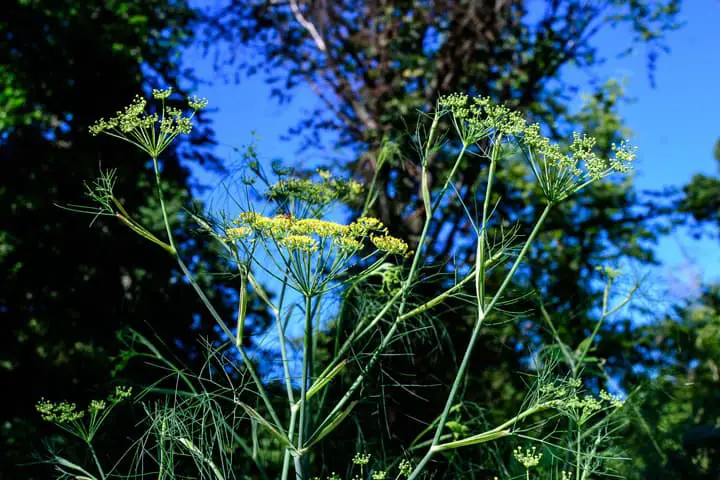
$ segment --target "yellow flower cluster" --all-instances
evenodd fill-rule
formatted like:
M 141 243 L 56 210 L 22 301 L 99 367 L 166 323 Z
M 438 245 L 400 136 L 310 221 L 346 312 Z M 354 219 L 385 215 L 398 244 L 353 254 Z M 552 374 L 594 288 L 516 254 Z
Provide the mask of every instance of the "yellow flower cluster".
M 310 253 L 318 250 L 318 242 L 309 235 L 301 235 L 291 234 L 281 239 L 279 242 L 289 250 L 293 250 Z
M 236 227 L 227 229 L 226 233 L 229 238 L 234 239 L 239 239 L 248 237 L 254 232 L 251 228 L 247 226 Z
M 348 226 L 352 234 L 359 236 L 363 236 L 368 234 L 370 232 L 374 232 L 387 233 L 387 228 L 383 225 L 381 221 L 375 218 L 371 217 L 360 217 L 352 224 Z
M 378 251 L 395 255 L 405 255 L 409 253 L 408 245 L 402 240 L 387 234 L 387 228 L 377 219 L 369 217 L 362 217 L 348 225 L 314 218 L 300 219 L 285 215 L 279 215 L 272 217 L 267 217 L 255 212 L 247 212 L 241 214 L 238 219 L 234 222 L 235 226 L 226 230 L 227 237 L 232 240 L 246 239 L 252 236 L 271 238 L 290 250 L 298 250 L 306 252 L 313 252 L 318 250 L 325 241 L 330 240 L 335 247 L 345 254 L 352 254 L 362 248 L 364 239 L 368 238 Z
M 342 252 L 347 253 L 358 251 L 362 248 L 362 242 L 359 241 L 351 237 L 343 236 L 335 239 L 335 244 Z
M 343 225 L 333 222 L 317 219 L 298 219 L 292 226 L 293 231 L 301 232 L 304 234 L 314 234 L 323 237 L 335 238 L 340 237 L 347 236 L 349 232 L 348 226 Z
M 407 243 L 400 239 L 387 235 L 378 236 L 373 234 L 370 238 L 372 242 L 380 251 L 382 251 L 392 254 L 406 256 L 409 252 Z

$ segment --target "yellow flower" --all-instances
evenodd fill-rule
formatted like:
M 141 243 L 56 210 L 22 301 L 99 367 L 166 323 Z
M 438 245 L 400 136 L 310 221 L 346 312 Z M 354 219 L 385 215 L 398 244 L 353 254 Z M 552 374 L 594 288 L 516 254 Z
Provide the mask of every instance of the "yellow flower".
M 346 253 L 351 253 L 361 249 L 363 244 L 359 241 L 351 237 L 338 237 L 334 241 L 339 250 Z
M 356 221 L 349 225 L 350 232 L 356 236 L 364 236 L 371 232 L 386 232 L 387 230 L 380 220 L 372 217 L 359 217 Z
M 309 235 L 314 234 L 323 237 L 339 237 L 348 233 L 348 227 L 337 223 L 318 219 L 302 219 L 296 221 L 292 226 L 292 233 Z
M 536 448 L 534 445 L 531 449 L 527 449 L 523 452 L 522 447 L 518 447 L 512 452 L 517 461 L 523 465 L 527 469 L 533 468 L 538 465 L 543 455 L 542 453 L 536 454 Z
M 409 251 L 408 245 L 401 239 L 387 235 L 379 236 L 371 235 L 370 239 L 375 246 L 381 251 L 391 254 L 398 255 L 407 255 Z
M 281 240 L 282 245 L 286 247 L 287 249 L 310 253 L 315 251 L 318 249 L 318 245 L 317 241 L 310 236 L 306 235 L 289 235 Z
M 227 229 L 226 233 L 229 239 L 233 240 L 247 237 L 252 234 L 252 229 L 247 226 L 239 226 L 241 227 L 231 228 Z

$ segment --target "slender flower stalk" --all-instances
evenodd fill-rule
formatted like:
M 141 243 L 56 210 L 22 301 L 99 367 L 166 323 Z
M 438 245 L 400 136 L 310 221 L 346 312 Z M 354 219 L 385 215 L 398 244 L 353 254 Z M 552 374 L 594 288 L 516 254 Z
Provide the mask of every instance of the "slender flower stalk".
M 498 290 L 485 308 L 478 304 L 478 315 L 469 342 L 451 388 L 435 432 L 432 443 L 426 454 L 416 466 L 409 478 L 411 480 L 417 477 L 434 454 L 434 449 L 438 444 L 450 410 L 453 404 L 463 378 L 466 372 L 476 343 L 484 321 L 497 303 L 509 284 L 517 269 L 527 253 L 533 241 L 539 232 L 552 206 L 546 206 L 523 247 Z
M 311 407 L 307 395 L 310 367 L 312 360 L 312 297 L 305 296 L 305 314 L 303 363 L 302 370 L 301 389 L 299 405 L 299 417 L 297 441 L 297 450 L 302 451 L 305 439 L 305 435 L 311 427 L 310 419 L 311 415 L 307 412 Z M 307 467 L 301 456 L 301 470 L 296 472 L 296 476 L 297 480 L 301 480 L 307 477 Z

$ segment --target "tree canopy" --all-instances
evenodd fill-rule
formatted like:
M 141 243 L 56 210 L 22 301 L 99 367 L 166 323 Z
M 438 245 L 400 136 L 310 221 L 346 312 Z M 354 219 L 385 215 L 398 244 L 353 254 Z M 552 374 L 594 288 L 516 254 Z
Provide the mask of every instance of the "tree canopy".
M 0 384 L 13 386 L 12 397 L 0 414 L 1 450 L 0 477 L 32 478 L 32 468 L 16 466 L 34 462 L 36 455 L 44 454 L 44 428 L 34 407 L 43 395 L 84 403 L 89 398 L 105 397 L 122 343 L 116 339 L 117 332 L 129 327 L 161 339 L 186 362 L 198 357 L 197 334 L 210 331 L 201 306 L 180 278 L 174 263 L 113 218 L 74 215 L 61 207 L 85 203 L 83 181 L 95 178 L 103 171 L 117 169 L 117 193 L 137 218 L 154 229 L 162 225 L 151 205 L 153 181 L 147 159 L 129 147 L 110 148 L 89 134 L 88 127 L 97 119 L 127 104 L 135 95 L 151 87 L 174 87 L 180 95 L 193 85 L 193 77 L 181 69 L 178 53 L 191 41 L 196 13 L 183 1 L 108 0 L 43 2 L 38 0 L 14 0 L 3 4 L 0 26 L 0 160 L 3 172 L 0 179 L 0 240 L 0 318 L 4 331 L 0 343 Z M 173 213 L 191 204 L 187 162 L 201 161 L 212 167 L 212 158 L 199 147 L 212 141 L 212 134 L 203 126 L 190 139 L 196 148 L 167 155 L 163 164 L 168 201 Z M 182 245 L 193 245 L 193 269 L 201 273 L 215 267 L 205 240 L 185 237 Z M 158 378 L 160 372 L 139 364 L 119 373 L 132 383 Z M 224 292 L 218 288 L 213 295 L 224 304 Z

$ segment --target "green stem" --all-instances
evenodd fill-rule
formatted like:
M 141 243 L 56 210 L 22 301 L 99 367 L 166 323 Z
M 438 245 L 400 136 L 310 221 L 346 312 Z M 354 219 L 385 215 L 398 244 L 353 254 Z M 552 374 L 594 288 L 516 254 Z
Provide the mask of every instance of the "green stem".
M 576 480 L 581 480 L 581 431 L 579 423 L 577 426 L 576 457 Z
M 142 237 L 158 245 L 171 254 L 176 254 L 175 250 L 171 246 L 160 240 L 142 227 L 137 225 L 135 222 L 128 218 L 127 218 L 120 214 L 114 215 L 121 221 L 127 225 L 130 229 Z
M 256 292 L 272 311 L 275 319 L 279 339 L 285 386 L 291 413 L 288 429 L 288 438 L 292 443 L 296 419 L 296 411 L 291 377 L 289 369 L 289 362 L 286 347 L 286 338 L 281 316 L 288 283 L 288 274 L 287 270 L 283 279 L 277 306 L 273 304 L 259 283 L 249 273 L 248 278 Z M 281 475 L 281 480 L 287 480 L 289 475 L 290 455 L 291 457 L 290 449 L 286 448 L 284 453 L 282 474 Z
M 217 466 L 212 459 L 203 453 L 193 442 L 186 438 L 182 437 L 178 438 L 178 442 L 182 444 L 186 448 L 202 462 L 207 464 L 217 480 L 225 480 L 221 470 Z
M 530 416 L 542 411 L 546 410 L 555 406 L 555 402 L 552 401 L 539 404 L 524 411 L 492 429 L 482 433 L 463 439 L 452 442 L 442 444 L 438 444 L 432 449 L 436 452 L 473 444 L 482 442 L 477 440 L 492 439 L 500 438 L 504 436 L 508 436 L 513 434 L 511 428 L 519 422 Z
M 92 446 L 90 442 L 87 442 L 87 444 L 99 473 L 101 479 L 104 480 L 106 479 L 106 476 L 99 460 L 99 459 L 96 454 L 95 450 Z
M 288 429 L 288 439 L 292 442 L 294 434 L 296 420 L 297 414 L 297 408 L 293 405 L 291 405 L 290 412 L 290 421 Z M 289 448 L 286 448 L 284 455 L 283 463 L 283 467 L 281 479 L 283 480 L 287 480 L 289 475 L 289 466 L 291 453 Z M 295 466 L 297 471 L 299 463 L 296 461 Z
M 590 336 L 578 358 L 576 364 L 581 367 L 584 360 L 591 347 L 594 340 L 598 334 L 605 320 L 616 312 L 630 302 L 631 298 L 638 286 L 636 284 L 630 291 L 626 297 L 618 304 L 609 311 L 606 311 L 606 307 L 605 307 L 607 300 L 604 300 L 603 312 L 600 318 L 596 324 Z M 607 296 L 607 290 L 605 294 Z
M 408 276 L 402 287 L 402 297 L 397 316 L 380 344 L 373 353 L 365 368 L 360 372 L 353 383 L 323 422 L 318 428 L 321 429 L 342 409 L 362 383 L 365 377 L 377 361 L 382 353 L 394 337 L 395 333 L 399 327 L 406 303 L 409 292 L 415 277 L 433 214 L 432 206 L 429 213 L 426 217 L 423 228 Z M 433 125 L 425 153 L 429 155 L 430 145 L 434 141 L 433 137 L 439 118 L 437 112 Z M 452 177 L 448 177 L 439 193 L 439 200 L 443 197 L 447 190 Z M 467 146 L 463 146 L 456 159 L 456 165 L 460 163 L 466 151 Z
M 476 292 L 478 300 L 478 318 L 469 344 L 466 350 L 466 353 L 452 387 L 444 409 L 437 426 L 432 445 L 436 445 L 442 432 L 461 380 L 467 367 L 468 362 L 481 327 L 487 314 L 485 307 L 485 277 L 484 273 L 485 239 L 487 229 L 488 213 L 490 199 L 494 177 L 495 166 L 501 143 L 501 138 L 494 142 L 483 205 L 482 222 L 478 233 L 477 254 L 477 264 L 475 270 L 476 288 Z
M 215 321 L 229 339 L 234 341 L 234 335 L 217 312 L 181 258 L 176 253 L 175 258 L 183 273 L 193 287 L 199 297 Z M 278 416 L 252 363 L 246 353 L 244 347 L 240 346 L 239 350 L 248 370 L 256 384 L 259 393 L 266 407 L 277 427 L 281 429 L 281 423 Z
M 297 443 L 297 450 L 302 452 L 305 434 L 309 432 L 310 424 L 309 420 L 311 415 L 307 411 L 309 408 L 309 401 L 307 398 L 308 376 L 312 359 L 312 296 L 305 295 L 305 318 L 304 341 L 304 349 L 299 410 L 298 434 Z M 304 456 L 301 457 L 301 470 L 296 472 L 296 479 L 301 480 L 307 478 L 306 471 L 306 462 Z
M 287 283 L 285 280 L 281 289 L 279 301 L 279 308 L 274 310 L 274 314 L 278 331 L 280 346 L 282 364 L 287 396 L 288 396 L 289 405 L 294 404 L 294 399 L 291 376 L 289 369 L 289 362 L 286 347 L 286 339 L 281 317 L 281 310 L 286 291 Z
M 478 318 L 475 323 L 471 336 L 460 366 L 458 370 L 449 395 L 437 426 L 433 442 L 427 453 L 417 465 L 407 480 L 412 480 L 417 477 L 428 462 L 432 456 L 439 440 L 445 425 L 447 418 L 467 369 L 484 320 L 497 303 L 504 292 L 540 230 L 551 208 L 549 203 L 543 211 L 526 242 L 500 287 L 493 297 L 487 307 L 483 310 L 479 308 Z
M 502 143 L 502 135 L 499 135 L 494 141 L 491 156 L 486 189 L 483 203 L 482 220 L 478 234 L 477 255 L 478 260 L 476 270 L 476 290 L 478 297 L 478 306 L 481 311 L 485 309 L 485 273 L 484 269 L 485 255 L 485 247 L 488 223 L 488 214 L 496 166 Z
M 174 240 L 172 233 L 164 200 L 164 196 L 163 191 L 161 184 L 160 174 L 158 162 L 157 157 L 152 157 L 157 189 L 160 203 L 167 234 L 171 249 L 175 250 Z
M 428 136 L 426 147 L 424 152 L 424 156 L 423 161 L 427 161 L 427 157 L 429 156 L 430 151 L 432 148 L 441 116 L 441 113 L 436 110 L 434 114 L 433 120 Z
M 403 321 L 423 313 L 440 304 L 445 300 L 463 287 L 466 283 L 475 278 L 476 270 L 474 267 L 467 275 L 453 286 L 434 298 L 406 313 L 400 316 L 398 320 Z M 500 251 L 484 262 L 484 269 L 486 270 L 503 256 L 504 252 Z
M 373 178 L 370 184 L 368 191 L 361 214 L 361 216 L 365 216 L 368 212 L 374 201 L 373 197 L 375 193 L 374 191 L 379 175 L 380 168 L 376 167 L 373 176 Z

